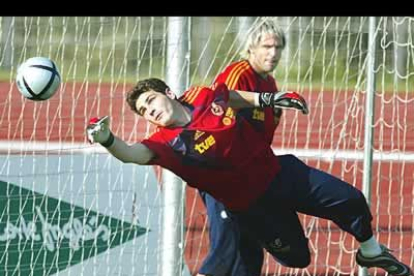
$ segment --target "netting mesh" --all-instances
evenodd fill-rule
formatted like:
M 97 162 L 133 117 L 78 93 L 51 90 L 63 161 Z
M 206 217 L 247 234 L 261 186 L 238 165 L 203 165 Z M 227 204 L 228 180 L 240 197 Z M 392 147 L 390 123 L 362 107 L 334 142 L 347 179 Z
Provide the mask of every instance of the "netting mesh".
M 165 77 L 168 17 L 2 17 L 0 21 L 0 153 L 0 178 L 2 190 L 0 205 L 0 270 L 6 275 L 39 275 L 58 273 L 64 275 L 156 275 L 160 260 L 161 219 L 160 188 L 155 184 L 159 178 L 152 168 L 122 165 L 99 149 L 85 142 L 84 126 L 90 117 L 110 115 L 113 132 L 130 143 L 140 140 L 152 131 L 150 126 L 131 112 L 124 102 L 124 92 L 142 77 Z M 275 134 L 273 144 L 276 153 L 294 153 L 309 164 L 328 171 L 361 189 L 363 173 L 364 130 L 368 36 L 368 17 L 280 17 L 275 19 L 286 32 L 287 44 L 280 64 L 274 74 L 280 89 L 296 90 L 307 99 L 311 112 L 306 118 L 297 113 L 286 114 Z M 376 34 L 377 42 L 375 70 L 376 82 L 371 207 L 374 216 L 373 227 L 380 241 L 393 249 L 398 258 L 413 266 L 413 250 L 414 131 L 414 51 L 413 33 L 414 17 L 382 17 L 377 20 Z M 247 31 L 261 21 L 260 17 L 192 17 L 191 23 L 190 84 L 210 84 L 216 74 L 230 62 L 236 60 Z M 331 222 L 301 215 L 310 243 L 312 262 L 306 269 L 286 269 L 267 256 L 262 275 L 292 274 L 297 275 L 357 274 L 354 257 L 358 244 Z M 46 56 L 52 58 L 59 67 L 63 80 L 60 90 L 51 100 L 36 103 L 23 99 L 13 82 L 18 64 L 32 56 Z M 195 272 L 208 252 L 208 228 L 206 224 L 206 212 L 195 190 L 187 189 L 186 209 L 185 262 L 191 274 Z M 76 233 L 95 233 L 94 243 L 88 245 L 90 238 L 79 237 L 80 246 L 75 251 L 64 234 L 64 227 L 75 230 L 77 221 L 83 226 Z M 48 249 L 42 225 L 55 226 L 54 252 Z M 104 235 L 102 229 L 109 230 L 111 239 Z M 39 221 L 39 214 L 43 215 L 47 223 Z M 150 229 L 150 234 L 143 234 L 142 229 Z M 384 272 L 373 270 L 376 275 Z

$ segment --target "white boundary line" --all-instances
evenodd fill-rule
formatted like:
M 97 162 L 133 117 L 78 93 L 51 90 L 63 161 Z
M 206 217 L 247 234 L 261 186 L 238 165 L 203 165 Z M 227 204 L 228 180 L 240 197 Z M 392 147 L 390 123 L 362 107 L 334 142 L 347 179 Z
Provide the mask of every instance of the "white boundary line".
M 311 159 L 317 159 L 326 161 L 339 160 L 355 160 L 362 161 L 364 158 L 364 151 L 340 150 L 312 149 L 280 149 L 272 148 L 276 155 L 288 154 L 292 154 L 298 156 L 296 157 Z M 414 152 L 380 152 L 378 151 L 373 153 L 373 161 L 389 161 L 410 162 L 414 162 Z
M 9 154 L 21 154 L 44 153 L 46 152 L 51 155 L 56 154 L 72 154 L 77 153 L 81 154 L 90 153 L 106 153 L 107 151 L 103 148 L 97 145 L 91 145 L 85 142 L 86 143 L 47 142 L 29 141 L 31 142 L 15 141 L 6 141 L 2 140 L 4 141 L 0 141 L 0 155 Z
M 0 141 L 0 155 L 11 154 L 22 154 L 29 155 L 35 153 L 45 153 L 45 150 L 49 155 L 56 154 L 79 154 L 102 153 L 108 153 L 105 149 L 97 145 L 91 145 L 87 143 L 71 143 L 49 142 L 40 142 L 4 141 Z M 339 160 L 363 160 L 364 155 L 364 151 L 341 150 L 311 149 L 299 149 L 287 148 L 285 149 L 273 148 L 276 155 L 288 154 L 292 154 L 298 157 L 313 160 L 322 160 L 326 161 Z M 414 163 L 414 152 L 380 152 L 376 151 L 373 156 L 374 161 L 394 161 Z

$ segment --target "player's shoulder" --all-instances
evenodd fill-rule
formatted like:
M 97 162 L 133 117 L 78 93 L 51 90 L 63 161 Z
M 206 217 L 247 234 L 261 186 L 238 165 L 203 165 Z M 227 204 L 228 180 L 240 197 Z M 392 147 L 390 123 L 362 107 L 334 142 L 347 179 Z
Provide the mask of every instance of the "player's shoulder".
M 145 140 L 147 140 L 158 143 L 163 144 L 167 143 L 175 138 L 182 130 L 178 128 L 176 128 L 172 129 L 159 126 L 157 126 L 153 131 Z
M 225 75 L 233 78 L 238 76 L 242 76 L 250 72 L 252 67 L 251 66 L 247 60 L 239 60 L 228 65 L 223 71 L 221 75 Z
M 250 66 L 248 61 L 244 59 L 241 59 L 243 60 L 239 60 L 231 63 L 226 67 L 226 70 L 234 70 L 234 69 L 243 67 Z
M 207 105 L 213 101 L 215 101 L 218 96 L 226 93 L 229 91 L 226 84 L 218 82 L 220 83 L 214 83 L 210 86 L 195 86 L 188 89 L 180 98 L 180 102 L 194 106 Z
M 225 68 L 217 77 L 215 81 L 215 83 L 221 82 L 226 84 L 230 89 L 233 89 L 237 87 L 243 79 L 250 79 L 253 75 L 253 70 L 251 66 L 247 60 L 241 60 L 232 63 Z
M 206 89 L 210 89 L 208 87 L 202 86 L 193 86 L 183 93 L 184 94 L 180 97 L 180 101 L 188 104 L 193 105 L 197 99 L 198 99 L 203 96 L 205 96 Z

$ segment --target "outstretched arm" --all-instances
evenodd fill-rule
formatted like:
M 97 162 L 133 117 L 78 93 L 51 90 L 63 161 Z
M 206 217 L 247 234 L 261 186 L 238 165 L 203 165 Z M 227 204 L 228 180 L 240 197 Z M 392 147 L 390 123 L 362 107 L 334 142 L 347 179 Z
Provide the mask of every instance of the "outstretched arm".
M 237 109 L 248 108 L 259 107 L 259 106 L 255 104 L 255 93 L 245 91 L 237 90 L 230 90 L 228 104 L 233 108 Z
M 254 93 L 243 91 L 235 90 L 230 92 L 229 99 L 229 105 L 233 108 L 238 109 L 242 108 L 263 107 L 271 107 L 275 109 L 281 108 L 284 109 L 295 109 L 299 110 L 304 114 L 309 114 L 308 108 L 306 102 L 302 96 L 295 92 L 290 92 L 282 91 L 274 93 L 269 93 L 265 92 L 261 93 Z
M 121 161 L 127 163 L 134 163 L 144 165 L 148 163 L 154 156 L 154 153 L 144 145 L 142 143 L 138 143 L 131 145 L 129 145 L 122 140 L 112 134 L 109 128 L 109 118 L 110 117 L 106 116 L 100 119 L 96 118 L 92 118 L 89 122 L 87 129 L 87 133 L 88 139 L 90 143 L 99 143 L 106 148 L 108 152 Z
M 142 143 L 137 143 L 130 145 L 127 144 L 122 140 L 117 137 L 114 137 L 114 143 L 110 146 L 106 148 L 112 155 L 121 161 L 127 163 L 134 163 L 142 165 L 146 164 L 154 157 L 154 153 Z

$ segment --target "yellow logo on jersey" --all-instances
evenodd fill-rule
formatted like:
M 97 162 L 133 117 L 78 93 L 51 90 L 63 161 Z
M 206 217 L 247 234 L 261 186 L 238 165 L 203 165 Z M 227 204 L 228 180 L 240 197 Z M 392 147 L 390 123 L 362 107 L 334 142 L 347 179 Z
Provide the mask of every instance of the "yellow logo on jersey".
M 216 143 L 216 142 L 213 136 L 211 135 L 209 135 L 204 141 L 195 145 L 194 149 L 200 153 L 201 154 L 202 154 L 206 151 L 213 145 Z
M 252 119 L 263 121 L 265 120 L 265 115 L 264 111 L 254 108 L 256 109 L 253 109 Z
M 232 120 L 235 116 L 235 111 L 230 107 L 229 107 L 226 109 L 225 116 L 222 120 L 222 123 L 225 125 L 230 125 L 232 122 Z
M 222 120 L 222 122 L 223 124 L 228 126 L 229 125 L 233 122 L 232 121 L 230 118 L 226 117 L 225 116 Z
M 230 107 L 229 106 L 226 110 L 225 116 L 228 117 L 232 118 L 236 115 L 234 115 L 234 110 Z
M 194 135 L 194 140 L 198 140 L 198 138 L 199 138 L 206 132 L 204 132 L 197 130 L 196 131 Z

